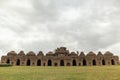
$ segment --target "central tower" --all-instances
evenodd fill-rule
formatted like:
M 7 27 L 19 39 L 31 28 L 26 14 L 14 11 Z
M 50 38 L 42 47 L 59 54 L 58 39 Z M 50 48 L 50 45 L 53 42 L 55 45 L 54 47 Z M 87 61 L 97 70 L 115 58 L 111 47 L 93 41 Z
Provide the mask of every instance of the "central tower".
M 55 51 L 55 56 L 68 56 L 69 54 L 69 50 L 66 49 L 66 47 L 59 47 L 61 48 L 57 48 Z

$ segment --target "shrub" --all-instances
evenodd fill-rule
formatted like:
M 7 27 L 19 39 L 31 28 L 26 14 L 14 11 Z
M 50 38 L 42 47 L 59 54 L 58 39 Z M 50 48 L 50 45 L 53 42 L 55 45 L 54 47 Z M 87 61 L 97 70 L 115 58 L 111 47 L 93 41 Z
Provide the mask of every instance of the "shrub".
M 0 64 L 0 67 L 9 67 L 13 65 L 10 64 Z

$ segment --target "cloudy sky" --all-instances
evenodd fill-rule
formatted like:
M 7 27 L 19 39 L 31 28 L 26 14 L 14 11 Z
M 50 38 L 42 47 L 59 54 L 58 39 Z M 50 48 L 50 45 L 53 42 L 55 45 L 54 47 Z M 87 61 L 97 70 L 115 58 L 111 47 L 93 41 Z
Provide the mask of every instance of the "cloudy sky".
M 120 56 L 120 0 L 0 0 L 0 56 L 2 55 L 6 55 L 9 51 L 13 50 L 17 52 L 21 51 L 19 50 L 24 50 L 26 53 L 31 50 L 37 53 L 41 50 L 45 53 L 51 50 L 53 50 L 57 47 L 63 46 L 67 47 L 71 51 L 85 51 L 83 52 L 87 53 L 90 51 L 99 52 L 97 51 L 102 51 L 103 53 L 106 51 L 110 51 L 114 53 L 115 54 Z

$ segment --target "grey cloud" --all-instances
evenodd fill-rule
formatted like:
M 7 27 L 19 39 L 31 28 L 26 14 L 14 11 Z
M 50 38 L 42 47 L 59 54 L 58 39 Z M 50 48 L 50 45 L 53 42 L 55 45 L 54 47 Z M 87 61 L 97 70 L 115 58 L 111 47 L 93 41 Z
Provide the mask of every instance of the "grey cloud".
M 13 43 L 13 45 L 17 44 L 18 46 L 17 47 L 18 49 L 22 49 L 27 51 L 32 50 L 36 52 L 37 52 L 42 49 L 45 53 L 48 51 L 60 46 L 65 46 L 71 49 L 72 50 L 79 50 L 88 51 L 92 50 L 96 51 L 97 50 L 106 48 L 113 45 L 117 43 L 119 43 L 120 38 L 119 40 L 120 34 L 119 36 L 120 31 L 119 24 L 120 26 L 119 19 L 120 15 L 119 0 L 113 1 L 115 0 L 97 0 L 99 1 L 93 0 L 58 0 L 60 1 L 52 0 L 36 0 L 38 1 L 31 0 L 31 4 L 32 8 L 31 10 L 28 10 L 20 8 L 13 8 L 15 9 L 10 8 L 10 10 L 11 10 L 17 14 L 17 16 L 20 16 L 20 19 L 24 21 L 23 23 L 18 21 L 17 23 L 13 23 L 13 25 L 8 25 L 5 27 L 16 34 L 17 43 Z M 77 18 L 70 20 L 66 16 L 62 16 L 62 12 L 68 12 L 66 11 L 70 9 L 71 10 L 72 9 L 76 11 L 79 15 Z M 5 44 L 4 41 L 1 47 L 3 46 L 2 50 L 8 50 L 7 46 L 11 47 L 12 48 L 11 44 Z M 75 14 L 73 17 L 76 16 Z M 16 20 L 16 19 L 17 18 L 13 19 Z

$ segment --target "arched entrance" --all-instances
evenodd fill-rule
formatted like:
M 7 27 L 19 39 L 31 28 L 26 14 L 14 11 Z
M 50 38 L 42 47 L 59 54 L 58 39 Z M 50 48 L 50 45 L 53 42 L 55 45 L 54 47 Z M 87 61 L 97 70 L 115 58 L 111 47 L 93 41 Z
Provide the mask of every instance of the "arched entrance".
M 67 66 L 70 66 L 70 63 L 67 63 Z
M 64 66 L 64 61 L 62 59 L 60 62 L 60 66 Z
M 20 59 L 17 59 L 16 65 L 19 66 L 20 64 Z
M 8 64 L 10 64 L 10 60 L 8 58 L 6 62 Z
M 27 66 L 30 66 L 31 62 L 29 58 L 27 61 Z
M 72 62 L 72 66 L 76 66 L 76 60 L 73 60 Z
M 79 63 L 79 66 L 81 66 L 81 63 Z
M 113 59 L 111 61 L 112 66 L 113 65 L 115 65 L 115 63 Z
M 50 60 L 48 60 L 48 66 L 52 66 L 52 61 Z
M 44 66 L 47 64 L 43 63 L 43 67 Z
M 102 65 L 105 65 L 105 60 L 103 58 L 102 63 Z
M 86 63 L 86 61 L 87 60 L 83 59 L 83 66 L 84 66 L 88 65 Z
M 37 66 L 41 66 L 41 60 L 39 60 L 41 59 L 37 60 Z
M 58 64 L 56 63 L 54 63 L 54 66 L 58 66 Z
M 96 64 L 96 60 L 93 60 L 92 63 L 94 67 Z

